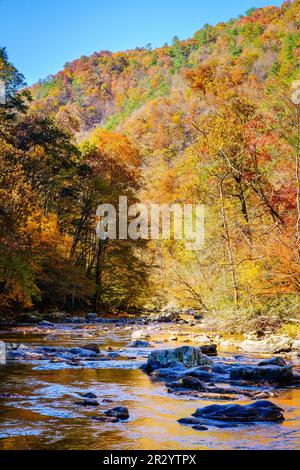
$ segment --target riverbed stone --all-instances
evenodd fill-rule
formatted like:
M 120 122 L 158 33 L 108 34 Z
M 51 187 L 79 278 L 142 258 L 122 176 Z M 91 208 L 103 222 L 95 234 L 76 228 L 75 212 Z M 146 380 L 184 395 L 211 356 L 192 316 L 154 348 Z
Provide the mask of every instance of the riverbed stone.
M 92 415 L 91 420 L 100 422 L 105 423 L 118 423 L 120 421 L 119 419 L 115 417 L 103 416 L 93 416 Z
M 202 353 L 208 356 L 217 356 L 217 345 L 215 344 L 208 344 L 206 345 L 200 346 L 200 351 L 201 349 Z
M 95 321 L 99 318 L 98 317 L 97 313 L 88 313 L 85 318 L 86 318 L 87 321 Z
M 91 399 L 96 399 L 97 397 L 97 395 L 93 394 L 95 393 L 89 392 L 87 393 L 80 393 L 80 396 L 84 397 L 82 398 Z
M 202 408 L 197 409 L 193 416 L 197 418 L 201 418 L 210 421 L 220 421 L 237 423 L 258 422 L 284 422 L 283 410 L 271 402 L 265 400 L 261 400 L 248 405 L 230 404 L 232 405 L 212 405 Z
M 151 314 L 146 317 L 144 317 L 144 323 L 168 323 L 180 321 L 181 317 L 180 318 L 181 313 L 179 310 L 171 308 L 167 308 L 159 312 L 155 312 Z
M 266 382 L 270 384 L 279 385 L 283 385 L 288 384 L 292 382 L 294 378 L 293 372 L 291 367 L 285 367 L 274 365 L 262 366 L 244 365 L 246 366 L 233 367 L 230 372 L 230 379 L 233 381 L 240 381 L 254 383 L 261 383 Z
M 0 341 L 0 365 L 2 365 L 6 363 L 6 346 L 4 342 Z
M 80 406 L 87 407 L 95 407 L 99 406 L 99 403 L 95 400 L 90 399 L 86 399 L 86 400 L 80 402 L 76 402 L 75 404 Z
M 200 391 L 205 392 L 206 390 L 205 388 L 202 384 L 200 380 L 195 377 L 189 376 L 185 376 L 181 378 L 178 381 L 170 383 L 169 386 L 172 389 L 187 389 Z
M 184 346 L 179 348 L 153 351 L 148 358 L 147 363 L 145 367 L 146 372 L 150 373 L 157 369 L 170 368 L 181 364 L 182 365 L 188 368 L 196 367 L 202 365 L 207 365 L 211 364 L 212 360 L 207 356 L 202 353 L 201 349 L 189 346 Z
M 150 339 L 150 334 L 143 330 L 138 330 L 134 332 L 133 332 L 131 337 L 132 339 L 132 341 L 139 340 L 145 340 Z
M 120 420 L 127 420 L 129 417 L 129 413 L 128 408 L 124 407 L 118 407 L 111 409 L 104 412 L 106 416 L 118 418 Z
M 91 351 L 97 354 L 101 353 L 100 352 L 99 345 L 96 343 L 92 343 L 82 346 L 82 349 L 89 351 Z
M 258 353 L 264 353 L 275 354 L 285 352 L 291 352 L 293 342 L 291 338 L 287 336 L 278 336 L 274 335 L 261 340 L 246 340 L 240 343 L 239 348 L 245 352 L 253 353 L 257 352 Z
M 259 362 L 258 365 L 259 366 L 266 366 L 273 365 L 281 367 L 287 367 L 287 364 L 285 360 L 281 357 L 274 357 L 272 358 L 266 359 Z
M 150 348 L 152 347 L 150 343 L 146 341 L 138 340 L 134 341 L 128 345 L 132 348 Z

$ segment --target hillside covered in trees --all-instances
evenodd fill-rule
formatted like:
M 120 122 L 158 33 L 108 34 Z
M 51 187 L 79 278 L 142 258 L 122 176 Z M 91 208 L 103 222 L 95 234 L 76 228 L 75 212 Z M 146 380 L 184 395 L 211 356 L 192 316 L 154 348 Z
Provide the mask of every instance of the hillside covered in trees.
M 33 309 L 58 308 L 73 311 L 162 307 L 172 301 L 182 308 L 196 308 L 236 330 L 252 325 L 256 327 L 279 326 L 291 319 L 299 317 L 300 263 L 300 107 L 296 89 L 300 74 L 300 0 L 285 1 L 281 8 L 271 7 L 250 10 L 236 19 L 213 26 L 207 24 L 188 40 L 173 39 L 172 44 L 156 49 L 150 47 L 115 53 L 101 51 L 66 64 L 64 70 L 27 89 L 22 77 L 9 61 L 4 49 L 0 50 L 0 78 L 6 82 L 9 98 L 6 105 L 0 105 L 0 209 L 1 217 L 0 290 L 2 314 Z M 205 247 L 200 251 L 187 251 L 179 241 L 117 241 L 102 242 L 96 238 L 96 207 L 103 202 L 116 203 L 120 195 L 127 195 L 131 202 L 179 203 L 201 203 L 206 207 Z

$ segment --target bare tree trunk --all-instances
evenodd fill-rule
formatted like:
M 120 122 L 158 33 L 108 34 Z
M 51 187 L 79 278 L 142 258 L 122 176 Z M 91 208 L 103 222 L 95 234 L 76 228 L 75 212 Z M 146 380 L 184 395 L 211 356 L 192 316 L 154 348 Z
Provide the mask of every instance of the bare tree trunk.
M 228 225 L 225 206 L 224 201 L 224 191 L 223 184 L 225 180 L 229 175 L 231 173 L 227 173 L 226 175 L 221 178 L 220 185 L 220 190 L 221 210 L 223 222 L 226 238 L 228 254 L 229 263 L 231 268 L 233 288 L 234 292 L 234 296 L 235 304 L 237 305 L 239 301 L 239 295 L 238 286 L 237 275 L 234 257 L 232 244 L 229 227 Z
M 94 310 L 97 311 L 98 302 L 99 303 L 101 304 L 102 300 L 102 292 L 103 288 L 102 283 L 102 273 L 103 269 L 104 253 L 104 241 L 100 240 L 99 239 L 98 246 L 97 254 L 96 267 L 95 278 L 96 290 L 94 298 Z

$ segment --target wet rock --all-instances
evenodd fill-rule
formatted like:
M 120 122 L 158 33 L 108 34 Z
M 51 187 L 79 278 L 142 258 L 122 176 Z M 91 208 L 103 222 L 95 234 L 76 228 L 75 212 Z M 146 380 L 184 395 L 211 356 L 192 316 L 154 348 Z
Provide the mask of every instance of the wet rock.
M 170 368 L 163 368 L 154 370 L 151 374 L 151 377 L 158 378 L 160 378 L 168 380 L 175 380 L 180 377 L 184 374 L 186 370 L 184 366 L 182 365 L 177 365 L 177 366 Z
M 57 323 L 61 323 L 65 322 L 68 317 L 67 313 L 63 311 L 50 311 L 52 312 L 48 312 L 44 317 L 51 322 Z
M 201 314 L 194 314 L 194 319 L 198 321 L 201 321 L 203 319 L 203 315 Z
M 177 381 L 169 384 L 170 389 L 188 389 L 200 391 L 205 392 L 206 390 L 199 379 L 196 378 L 191 376 L 186 376 L 181 378 Z
M 6 346 L 4 342 L 0 341 L 0 365 L 4 365 L 6 362 Z
M 263 400 L 276 397 L 278 395 L 274 392 L 270 391 L 267 391 L 263 392 L 257 392 L 253 394 L 251 398 L 254 400 Z
M 239 422 L 237 423 L 258 422 L 284 422 L 283 410 L 271 402 L 269 401 L 262 400 L 249 405 L 241 405 L 237 404 L 231 405 L 212 405 L 202 408 L 197 409 L 193 416 L 197 418 L 201 418 L 210 421 Z
M 133 342 L 128 345 L 133 348 L 150 348 L 152 347 L 150 343 L 149 342 L 140 340 L 137 340 Z
M 88 344 L 84 346 L 82 346 L 82 349 L 89 351 L 91 351 L 97 354 L 101 353 L 100 352 L 99 345 L 95 343 L 92 343 Z
M 274 357 L 272 358 L 263 360 L 258 363 L 258 366 L 266 366 L 273 365 L 281 367 L 287 367 L 287 365 L 284 359 L 280 357 Z
M 6 393 L 0 393 L 0 399 L 13 399 L 20 398 L 21 396 L 16 394 Z
M 206 370 L 203 370 L 203 366 L 189 369 L 186 370 L 185 375 L 191 376 L 203 381 L 208 382 L 214 380 L 216 377 L 217 379 L 217 374 L 214 374 Z
M 119 419 L 115 417 L 103 416 L 93 416 L 92 415 L 91 420 L 106 423 L 118 423 L 120 421 Z
M 178 420 L 179 425 L 180 424 L 187 425 L 198 425 L 200 421 L 199 419 L 195 418 L 191 417 L 193 418 L 183 418 Z
M 243 366 L 235 367 L 230 371 L 230 379 L 234 381 L 244 381 L 254 383 L 259 383 L 266 382 L 270 384 L 280 385 L 284 385 L 292 382 L 294 378 L 293 373 L 291 367 L 271 366 L 258 366 L 247 365 Z
M 206 356 L 201 352 L 200 348 L 196 348 L 189 346 L 184 346 L 179 348 L 163 350 L 153 351 L 148 358 L 147 363 L 145 367 L 146 372 L 151 372 L 157 369 L 174 367 L 180 365 L 190 368 L 202 365 L 206 365 L 211 363 L 211 359 Z
M 285 352 L 291 352 L 293 342 L 290 337 L 286 336 L 277 336 L 273 335 L 262 340 L 246 340 L 240 343 L 239 348 L 246 352 L 256 352 L 274 354 Z
M 113 403 L 113 400 L 111 399 L 103 399 L 102 402 L 105 403 Z
M 95 400 L 88 399 L 80 402 L 75 402 L 76 405 L 86 407 L 95 407 L 99 406 L 99 403 Z
M 138 330 L 132 333 L 132 341 L 139 340 L 145 340 L 150 339 L 150 334 L 142 330 Z
M 168 339 L 168 341 L 174 341 L 174 342 L 178 341 L 178 336 L 176 335 L 171 335 Z
M 97 397 L 94 393 L 90 392 L 84 394 L 80 394 L 80 396 L 84 397 L 82 398 L 91 399 L 96 399 Z
M 120 420 L 127 420 L 129 417 L 129 412 L 127 408 L 125 407 L 118 407 L 111 409 L 112 410 L 105 411 L 105 415 L 110 417 L 114 417 L 119 419 Z
M 192 429 L 200 431 L 205 431 L 209 429 L 205 426 L 201 425 L 197 425 L 192 427 L 194 428 Z
M 97 353 L 89 349 L 79 348 L 75 348 L 67 349 L 66 347 L 65 352 L 68 353 L 68 352 L 74 355 L 77 355 L 84 358 L 94 357 L 97 356 Z
M 19 322 L 24 323 L 35 324 L 39 323 L 41 318 L 39 312 L 24 312 L 26 313 L 22 313 L 18 318 Z
M 48 327 L 46 328 L 53 327 L 54 327 L 54 323 L 52 323 L 48 321 L 43 321 L 39 323 L 39 326 L 44 327 Z
M 200 351 L 201 349 L 202 353 L 208 356 L 217 356 L 217 345 L 215 344 L 210 344 L 206 345 L 200 346 Z
M 86 318 L 87 321 L 95 321 L 99 318 L 98 317 L 97 313 L 88 313 L 85 318 Z
M 220 363 L 216 363 L 218 364 L 212 364 L 211 368 L 212 372 L 217 374 L 224 375 L 228 373 L 229 373 L 230 368 L 231 367 L 226 364 Z

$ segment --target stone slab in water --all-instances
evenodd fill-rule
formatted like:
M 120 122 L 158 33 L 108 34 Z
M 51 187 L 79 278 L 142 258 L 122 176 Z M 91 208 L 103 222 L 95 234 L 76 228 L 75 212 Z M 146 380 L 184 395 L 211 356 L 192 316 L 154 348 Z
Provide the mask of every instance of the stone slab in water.
M 231 370 L 230 375 L 230 380 L 243 381 L 254 383 L 267 382 L 271 384 L 288 384 L 292 382 L 294 378 L 293 372 L 291 367 L 285 366 L 285 367 L 274 365 L 263 366 L 261 365 L 256 366 L 248 365 L 244 365 L 246 366 L 235 367 Z
M 275 422 L 283 422 L 284 420 L 283 410 L 270 401 L 262 400 L 249 405 L 230 404 L 232 405 L 212 405 L 197 409 L 193 416 L 195 418 L 199 420 L 198 424 L 213 424 L 214 422 L 237 423 Z M 192 423 L 195 424 L 195 419 L 185 419 L 178 421 L 182 424 L 188 424 Z

